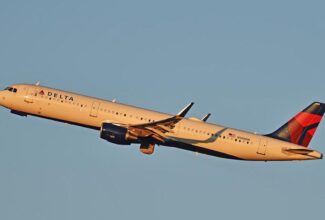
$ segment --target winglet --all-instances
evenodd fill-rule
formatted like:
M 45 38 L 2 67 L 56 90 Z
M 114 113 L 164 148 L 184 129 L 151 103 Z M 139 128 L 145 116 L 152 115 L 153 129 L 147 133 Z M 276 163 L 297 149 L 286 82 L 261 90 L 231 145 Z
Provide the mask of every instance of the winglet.
M 209 113 L 201 119 L 203 122 L 206 122 L 211 115 L 211 113 Z
M 182 118 L 186 117 L 185 116 L 194 104 L 194 102 L 192 102 L 188 105 L 177 114 L 177 116 L 181 117 Z

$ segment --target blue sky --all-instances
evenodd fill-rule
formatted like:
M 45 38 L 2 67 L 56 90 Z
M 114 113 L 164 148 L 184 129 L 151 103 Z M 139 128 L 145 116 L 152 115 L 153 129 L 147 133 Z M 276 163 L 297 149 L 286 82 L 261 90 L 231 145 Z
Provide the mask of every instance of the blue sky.
M 296 113 L 314 101 L 325 101 L 324 84 L 325 74 L 325 18 L 323 1 L 103 1 L 28 1 L 2 0 L 0 4 L 0 87 L 20 82 L 33 83 L 38 81 L 45 85 L 126 103 L 175 114 L 191 100 L 196 103 L 189 115 L 200 117 L 209 112 L 213 113 L 210 122 L 266 134 L 276 129 Z M 271 163 L 234 161 L 201 155 L 197 156 L 190 152 L 160 146 L 151 158 L 140 154 L 136 145 L 128 147 L 111 144 L 100 139 L 98 132 L 68 125 L 31 117 L 23 118 L 9 114 L 8 110 L 1 108 L 0 113 L 0 219 L 16 220 L 25 219 L 182 219 L 305 219 L 322 217 L 325 200 L 325 174 L 323 161 Z M 320 126 L 311 144 L 313 148 L 325 152 L 324 121 Z

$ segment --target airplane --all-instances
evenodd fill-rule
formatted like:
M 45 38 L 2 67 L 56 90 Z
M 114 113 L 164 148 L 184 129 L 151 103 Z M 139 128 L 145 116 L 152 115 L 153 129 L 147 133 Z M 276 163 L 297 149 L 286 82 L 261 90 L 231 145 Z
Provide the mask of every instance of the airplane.
M 101 138 L 109 142 L 120 145 L 139 144 L 141 152 L 148 155 L 153 154 L 156 146 L 167 146 L 223 158 L 252 161 L 281 161 L 312 160 L 323 159 L 323 154 L 308 147 L 325 112 L 325 103 L 314 102 L 275 131 L 269 134 L 262 135 L 206 122 L 211 114 L 209 113 L 201 119 L 193 117 L 185 118 L 194 103 L 192 102 L 175 115 L 168 114 L 119 103 L 115 100 L 111 101 L 87 96 L 43 86 L 36 84 L 16 84 L 8 87 L 0 92 L 0 105 L 10 110 L 11 113 L 21 116 L 34 116 L 98 130 Z

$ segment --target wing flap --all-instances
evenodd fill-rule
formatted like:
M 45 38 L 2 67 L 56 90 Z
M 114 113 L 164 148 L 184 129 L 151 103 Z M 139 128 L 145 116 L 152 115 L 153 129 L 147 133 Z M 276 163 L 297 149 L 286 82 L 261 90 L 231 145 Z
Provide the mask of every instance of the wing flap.
M 136 135 L 140 137 L 149 137 L 149 136 L 159 141 L 165 142 L 164 141 L 166 138 L 166 133 L 172 133 L 177 123 L 178 123 L 183 119 L 194 104 L 192 101 L 191 103 L 184 108 L 176 115 L 172 117 L 168 118 L 158 121 L 142 124 L 130 125 L 128 127 L 132 134 Z

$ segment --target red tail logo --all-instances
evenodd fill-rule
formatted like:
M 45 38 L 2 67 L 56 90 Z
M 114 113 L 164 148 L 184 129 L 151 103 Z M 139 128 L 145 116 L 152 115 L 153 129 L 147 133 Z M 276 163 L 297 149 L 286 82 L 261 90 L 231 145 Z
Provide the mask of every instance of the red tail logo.
M 303 146 L 308 147 L 309 144 L 322 118 L 325 111 L 325 104 L 315 102 L 299 113 L 293 118 L 279 129 L 273 133 L 268 135 L 268 136 L 296 144 Z

